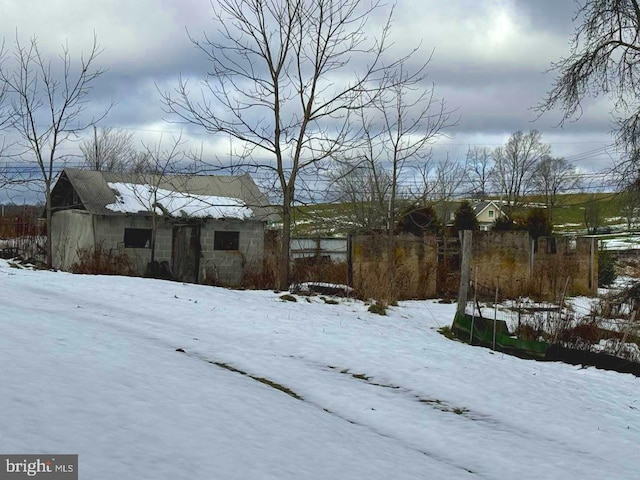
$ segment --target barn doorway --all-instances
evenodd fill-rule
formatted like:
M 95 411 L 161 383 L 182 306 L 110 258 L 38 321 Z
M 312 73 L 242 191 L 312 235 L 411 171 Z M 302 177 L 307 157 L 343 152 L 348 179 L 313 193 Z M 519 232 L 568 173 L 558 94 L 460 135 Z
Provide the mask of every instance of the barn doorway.
M 199 272 L 201 248 L 200 239 L 200 225 L 192 224 L 186 224 L 184 225 L 176 225 L 173 227 L 172 244 L 172 271 L 176 280 L 189 283 L 199 283 Z

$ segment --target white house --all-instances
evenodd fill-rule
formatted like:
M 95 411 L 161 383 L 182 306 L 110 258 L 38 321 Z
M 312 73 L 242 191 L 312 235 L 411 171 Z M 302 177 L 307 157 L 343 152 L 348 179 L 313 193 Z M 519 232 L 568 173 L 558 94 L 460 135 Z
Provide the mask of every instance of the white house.
M 472 204 L 472 206 L 480 227 L 480 230 L 485 231 L 490 230 L 496 220 L 505 214 L 497 203 L 493 201 L 483 201 Z

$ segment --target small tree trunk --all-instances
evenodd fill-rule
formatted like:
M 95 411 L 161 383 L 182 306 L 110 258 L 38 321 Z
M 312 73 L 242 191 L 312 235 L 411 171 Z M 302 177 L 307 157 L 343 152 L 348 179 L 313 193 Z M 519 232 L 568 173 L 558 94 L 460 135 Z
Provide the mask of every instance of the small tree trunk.
M 290 254 L 289 250 L 291 237 L 291 215 L 290 206 L 283 202 L 283 213 L 282 217 L 283 223 L 281 241 L 278 289 L 283 290 L 287 290 L 289 285 L 290 265 Z
M 290 252 L 291 230 L 291 214 L 293 194 L 291 185 L 287 185 L 283 190 L 282 215 L 282 220 L 283 224 L 282 229 L 280 259 L 278 282 L 277 288 L 281 290 L 287 290 L 289 287 L 290 273 Z
M 51 193 L 51 183 L 48 179 L 45 183 L 46 217 L 46 228 L 47 232 L 46 245 L 46 263 L 48 268 L 53 268 L 53 257 L 52 234 L 52 216 Z
M 157 225 L 157 221 L 155 213 L 155 211 L 152 211 L 152 221 L 151 244 L 151 252 L 150 263 L 153 263 L 155 261 L 156 239 Z M 153 208 L 151 209 L 155 209 L 155 202 Z

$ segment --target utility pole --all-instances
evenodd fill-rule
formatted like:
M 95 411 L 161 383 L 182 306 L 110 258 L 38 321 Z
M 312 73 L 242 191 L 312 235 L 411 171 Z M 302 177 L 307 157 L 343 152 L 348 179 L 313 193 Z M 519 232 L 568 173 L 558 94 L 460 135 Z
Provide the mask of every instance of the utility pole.
M 99 149 L 98 144 L 97 129 L 95 124 L 93 125 L 94 135 L 95 159 L 95 170 L 99 171 L 101 170 L 100 166 L 99 155 Z

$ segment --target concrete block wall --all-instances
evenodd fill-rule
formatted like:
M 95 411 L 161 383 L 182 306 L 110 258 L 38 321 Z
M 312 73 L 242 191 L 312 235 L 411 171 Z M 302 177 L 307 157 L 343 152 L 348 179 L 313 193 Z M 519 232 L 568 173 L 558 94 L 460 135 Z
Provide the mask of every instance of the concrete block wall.
M 477 277 L 482 291 L 494 291 L 497 287 L 501 295 L 512 298 L 529 295 L 551 299 L 559 298 L 567 285 L 566 295 L 582 295 L 595 294 L 597 289 L 592 276 L 597 279 L 597 257 L 591 257 L 590 239 L 586 238 L 573 239 L 566 237 L 542 237 L 537 240 L 537 247 L 527 232 L 474 232 L 471 265 L 471 279 Z
M 150 229 L 152 225 L 151 220 L 143 217 L 127 216 L 122 216 L 100 216 L 96 217 L 96 243 L 101 243 L 104 248 L 114 249 L 126 253 L 135 265 L 136 272 L 141 276 L 145 273 L 147 265 L 151 258 L 151 248 L 125 248 L 124 239 L 125 228 L 133 228 Z M 168 257 L 164 251 L 164 255 L 160 255 L 156 247 L 156 259 L 161 260 L 170 260 L 170 250 Z M 160 236 L 160 228 L 158 228 L 158 236 Z
M 597 247 L 592 238 L 579 238 L 575 239 L 564 237 L 538 239 L 538 248 L 534 255 L 532 280 L 537 283 L 532 286 L 540 294 L 559 298 L 567 285 L 566 295 L 595 295 L 597 291 Z
M 201 271 L 200 278 L 202 282 L 229 285 L 237 285 L 241 283 L 245 272 L 250 270 L 261 271 L 264 252 L 264 225 L 261 221 L 209 220 L 201 229 Z M 223 251 L 214 249 L 215 231 L 239 231 L 239 245 L 237 251 Z
M 516 297 L 527 294 L 530 287 L 529 282 L 532 277 L 531 262 L 531 239 L 528 232 L 483 232 L 473 231 L 473 237 L 471 267 L 471 279 L 477 279 L 482 296 L 498 288 L 501 294 L 507 297 Z
M 201 226 L 200 237 L 201 250 L 199 278 L 201 282 L 235 285 L 241 284 L 244 272 L 249 268 L 261 269 L 264 249 L 264 223 L 259 221 L 204 220 Z M 105 245 L 109 248 L 120 248 L 135 262 L 138 273 L 143 274 L 151 256 L 151 248 L 124 248 L 124 228 L 151 228 L 152 220 L 141 217 L 125 216 L 102 217 L 97 234 L 98 238 L 104 239 Z M 155 259 L 160 262 L 165 261 L 172 265 L 173 222 L 157 217 Z M 215 231 L 239 231 L 239 251 L 214 251 L 214 241 Z
M 528 295 L 549 298 L 559 298 L 567 284 L 566 295 L 583 295 L 597 293 L 597 253 L 590 238 L 539 238 L 537 248 L 527 232 L 481 232 L 475 231 L 473 237 L 471 267 L 471 280 L 477 279 L 480 295 L 493 295 L 497 286 L 502 297 L 515 298 Z M 406 238 L 397 235 L 394 255 L 400 272 L 400 298 L 426 298 L 435 296 L 438 288 L 433 270 L 439 262 L 435 236 L 420 238 L 413 236 Z M 353 287 L 366 290 L 386 276 L 389 263 L 387 237 L 383 235 L 353 236 L 352 247 Z M 438 267 L 448 268 L 445 264 Z
M 423 237 L 417 237 L 413 235 L 400 235 L 395 237 L 395 245 L 390 250 L 389 239 L 386 235 L 359 235 L 352 237 L 352 286 L 366 296 L 380 296 L 391 289 L 397 299 L 431 298 L 436 296 L 436 272 L 438 259 L 436 238 L 431 236 Z M 394 256 L 395 278 L 389 270 L 390 262 L 388 256 L 392 250 Z
M 158 262 L 167 261 L 171 265 L 172 257 L 173 227 L 169 222 L 162 221 L 157 225 L 155 251 L 155 258 Z

